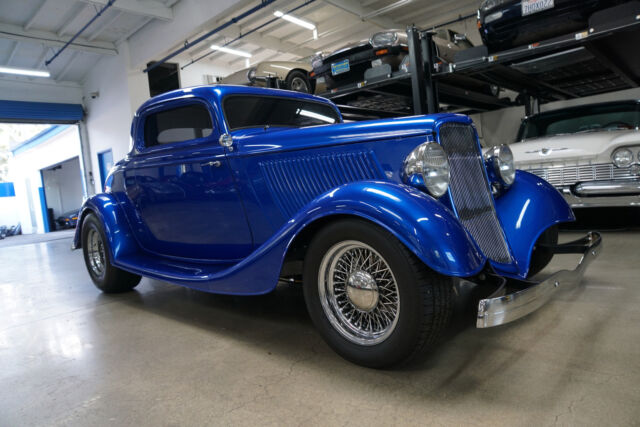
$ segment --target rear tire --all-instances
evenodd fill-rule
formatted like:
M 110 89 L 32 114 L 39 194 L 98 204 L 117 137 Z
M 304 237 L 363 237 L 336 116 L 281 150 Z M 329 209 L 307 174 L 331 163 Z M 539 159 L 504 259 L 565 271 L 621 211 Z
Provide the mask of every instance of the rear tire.
M 300 71 L 293 70 L 289 73 L 286 79 L 286 88 L 289 90 L 295 91 L 303 93 L 312 93 L 311 88 L 311 84 L 306 74 Z
M 118 293 L 132 290 L 141 281 L 141 276 L 122 270 L 112 266 L 110 252 L 102 224 L 94 214 L 89 214 L 84 220 L 82 226 L 82 246 L 86 267 L 93 282 L 97 288 L 106 293 Z
M 550 249 L 540 245 L 556 245 L 558 241 L 558 226 L 554 225 L 543 232 L 535 243 L 531 259 L 529 271 L 527 275 L 528 278 L 533 276 L 538 273 L 548 265 L 555 253 Z
M 451 278 L 440 275 L 429 269 L 389 232 L 373 224 L 357 219 L 339 220 L 319 231 L 311 241 L 305 258 L 303 279 L 305 300 L 312 320 L 327 343 L 343 357 L 357 364 L 374 368 L 385 368 L 408 361 L 421 352 L 424 347 L 434 344 L 448 324 L 453 310 L 453 283 Z

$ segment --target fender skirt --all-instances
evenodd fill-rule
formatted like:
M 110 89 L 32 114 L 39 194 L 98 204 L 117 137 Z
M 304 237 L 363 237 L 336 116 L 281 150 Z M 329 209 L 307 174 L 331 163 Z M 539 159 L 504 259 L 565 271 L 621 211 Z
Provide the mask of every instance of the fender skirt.
M 551 185 L 542 179 L 530 173 L 518 170 L 513 184 L 506 192 L 495 200 L 497 214 L 516 262 L 518 273 L 515 277 L 526 278 L 530 265 L 531 256 L 535 243 L 542 233 L 550 227 L 559 223 L 575 221 L 575 217 L 570 207 L 559 192 Z M 513 276 L 497 269 L 496 271 L 507 276 Z
M 242 261 L 231 265 L 211 264 L 172 260 L 144 253 L 138 246 L 129 229 L 129 225 L 120 208 L 110 194 L 102 194 L 89 199 L 83 207 L 73 247 L 80 247 L 79 237 L 82 221 L 89 210 L 96 212 L 105 225 L 105 230 L 112 255 L 113 264 L 120 268 L 139 274 L 209 292 L 240 295 L 254 295 L 268 293 L 276 287 L 288 248 L 298 234 L 315 221 L 335 215 L 359 217 L 383 227 L 395 236 L 429 267 L 443 275 L 465 277 L 474 275 L 481 271 L 486 262 L 486 258 L 452 212 L 441 203 L 426 194 L 411 187 L 389 182 L 363 181 L 343 185 L 313 200 L 295 216 L 284 224 L 273 236 Z

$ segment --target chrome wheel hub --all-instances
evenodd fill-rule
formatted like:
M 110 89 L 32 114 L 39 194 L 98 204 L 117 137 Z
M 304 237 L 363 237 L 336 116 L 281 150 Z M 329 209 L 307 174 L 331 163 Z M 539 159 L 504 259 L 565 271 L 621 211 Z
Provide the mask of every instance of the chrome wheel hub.
M 379 297 L 378 288 L 372 275 L 362 270 L 358 270 L 349 275 L 347 281 L 346 293 L 349 300 L 357 309 L 368 312 L 374 309 L 377 305 Z
M 376 250 L 364 243 L 352 240 L 337 243 L 328 250 L 321 262 L 318 279 L 318 289 L 323 311 L 334 328 L 344 337 L 350 341 L 362 345 L 376 345 L 387 339 L 396 327 L 400 311 L 400 300 L 395 278 L 387 262 Z
M 94 229 L 90 229 L 88 233 L 87 242 L 87 251 L 89 266 L 95 275 L 102 276 L 105 270 L 105 248 L 101 236 L 98 231 Z

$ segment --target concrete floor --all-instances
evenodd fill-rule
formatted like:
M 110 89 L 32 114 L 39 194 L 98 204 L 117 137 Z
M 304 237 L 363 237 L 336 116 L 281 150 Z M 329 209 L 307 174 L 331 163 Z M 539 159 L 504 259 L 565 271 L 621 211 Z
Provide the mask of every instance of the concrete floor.
M 367 370 L 344 361 L 326 346 L 310 323 L 300 290 L 289 286 L 264 297 L 238 298 L 211 295 L 144 278 L 135 292 L 116 296 L 101 295 L 93 286 L 84 268 L 81 251 L 69 252 L 69 238 L 42 243 L 0 248 L 0 426 L 50 425 L 180 425 L 243 424 L 276 425 L 591 425 L 637 425 L 640 421 L 640 232 L 605 232 L 605 250 L 588 271 L 582 288 L 562 295 L 532 315 L 513 324 L 488 330 L 475 330 L 466 319 L 474 307 L 463 308 L 447 340 L 420 361 L 402 369 L 387 371 Z M 574 266 L 578 258 L 570 255 L 554 261 L 551 268 Z M 576 236 L 574 232 L 562 234 L 562 240 Z

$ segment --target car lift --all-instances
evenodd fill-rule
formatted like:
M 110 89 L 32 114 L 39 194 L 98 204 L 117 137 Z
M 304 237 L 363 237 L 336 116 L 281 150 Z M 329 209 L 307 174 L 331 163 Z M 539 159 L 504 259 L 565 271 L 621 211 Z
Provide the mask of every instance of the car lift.
M 442 64 L 437 57 L 431 31 L 420 30 L 412 26 L 407 28 L 409 58 L 406 70 L 375 72 L 366 72 L 363 81 L 337 88 L 319 95 L 335 101 L 345 117 L 355 120 L 376 117 L 401 116 L 439 112 L 439 105 L 447 105 L 451 110 L 470 114 L 518 105 L 525 105 L 526 115 L 531 114 L 542 103 L 606 93 L 640 86 L 640 56 L 635 54 L 640 42 L 640 1 L 634 1 L 597 12 L 590 17 L 588 28 L 581 32 L 568 34 L 528 45 L 489 54 L 485 45 L 459 51 L 453 64 Z M 518 94 L 515 102 L 507 98 L 499 98 L 485 90 L 492 86 L 513 91 Z

